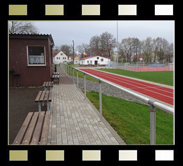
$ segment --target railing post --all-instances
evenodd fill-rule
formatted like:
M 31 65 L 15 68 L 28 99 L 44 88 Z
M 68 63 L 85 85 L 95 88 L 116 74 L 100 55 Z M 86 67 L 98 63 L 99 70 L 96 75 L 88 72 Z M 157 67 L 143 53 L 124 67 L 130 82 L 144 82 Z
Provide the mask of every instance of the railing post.
M 78 69 L 77 71 L 77 88 L 78 86 Z
M 72 80 L 74 84 L 74 68 L 72 68 Z
M 86 99 L 86 74 L 84 72 L 84 95 L 85 93 L 84 99 Z
M 149 100 L 148 103 L 150 106 L 150 145 L 155 145 L 156 143 L 156 109 L 153 105 L 154 101 L 153 100 Z
M 101 81 L 99 79 L 99 99 L 100 113 L 100 121 L 102 121 L 102 92 L 101 85 Z
M 68 66 L 68 70 L 69 76 L 70 78 L 70 66 Z

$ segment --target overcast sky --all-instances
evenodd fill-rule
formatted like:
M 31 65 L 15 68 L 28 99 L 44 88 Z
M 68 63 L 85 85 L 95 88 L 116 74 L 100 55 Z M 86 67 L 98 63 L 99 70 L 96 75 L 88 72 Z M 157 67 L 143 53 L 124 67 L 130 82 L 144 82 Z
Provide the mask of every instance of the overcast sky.
M 74 45 L 75 47 L 82 44 L 82 43 L 89 44 L 91 37 L 95 35 L 100 35 L 104 32 L 108 32 L 112 34 L 116 39 L 117 37 L 117 21 L 34 21 L 34 25 L 38 28 L 40 34 L 51 34 L 53 38 L 55 45 L 56 46 L 60 46 L 66 44 L 70 46 L 71 44 L 72 46 L 72 40 L 74 40 Z M 174 21 L 118 21 L 118 40 L 120 43 L 122 39 L 130 37 L 136 37 L 140 40 L 144 40 L 148 37 L 156 38 L 159 37 L 165 38 L 169 43 L 174 43 Z

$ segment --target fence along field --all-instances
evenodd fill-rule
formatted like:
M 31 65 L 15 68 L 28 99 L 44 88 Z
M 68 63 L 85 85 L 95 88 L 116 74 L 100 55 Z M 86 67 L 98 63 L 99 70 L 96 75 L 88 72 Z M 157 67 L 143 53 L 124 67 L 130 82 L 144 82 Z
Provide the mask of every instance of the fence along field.
M 161 64 L 155 63 L 151 63 L 139 62 L 133 63 L 135 62 L 127 63 L 118 63 L 118 66 L 116 62 L 108 62 L 110 63 L 106 65 L 106 68 L 116 68 L 126 70 L 134 71 L 139 72 L 156 71 L 174 71 L 174 64 L 172 63 Z

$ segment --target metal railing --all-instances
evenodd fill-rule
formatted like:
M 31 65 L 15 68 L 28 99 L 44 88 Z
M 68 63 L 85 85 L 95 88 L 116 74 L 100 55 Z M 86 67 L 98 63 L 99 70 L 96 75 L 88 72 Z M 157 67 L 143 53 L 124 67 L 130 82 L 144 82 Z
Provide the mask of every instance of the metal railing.
M 166 112 L 170 114 L 174 115 L 174 108 L 172 108 L 163 104 L 148 98 L 136 93 L 129 90 L 113 83 L 109 81 L 103 79 L 78 69 L 68 65 L 62 64 L 60 63 L 61 68 L 67 73 L 70 73 L 68 74 L 70 77 L 71 73 L 72 73 L 73 83 L 74 81 L 74 70 L 76 70 L 77 72 L 77 88 L 78 86 L 78 71 L 82 72 L 83 74 L 84 72 L 84 98 L 86 98 L 86 75 L 90 76 L 98 80 L 99 82 L 99 105 L 100 117 L 100 121 L 102 121 L 102 95 L 101 84 L 102 82 L 108 84 L 121 90 L 141 100 L 150 106 L 150 145 L 155 145 L 156 143 L 156 108 L 157 108 Z M 72 69 L 72 72 L 71 71 Z

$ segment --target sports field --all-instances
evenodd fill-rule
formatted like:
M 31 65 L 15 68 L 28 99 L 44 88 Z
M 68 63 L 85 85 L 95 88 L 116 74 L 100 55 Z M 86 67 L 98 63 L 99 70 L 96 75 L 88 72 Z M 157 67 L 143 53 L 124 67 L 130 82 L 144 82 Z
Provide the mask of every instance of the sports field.
M 121 75 L 126 76 L 132 77 L 145 80 L 154 82 L 163 84 L 173 86 L 173 71 L 162 71 L 146 72 L 136 72 L 127 70 L 117 69 L 101 69 L 99 70 L 104 71 L 112 73 Z
M 108 73 L 105 72 L 92 69 L 79 69 L 88 73 L 104 79 L 112 82 L 121 86 L 128 88 L 132 90 L 148 96 L 163 102 L 173 105 L 174 100 L 173 99 L 173 94 L 174 90 L 171 88 L 169 88 L 153 84 L 142 81 L 140 81 L 133 79 Z

